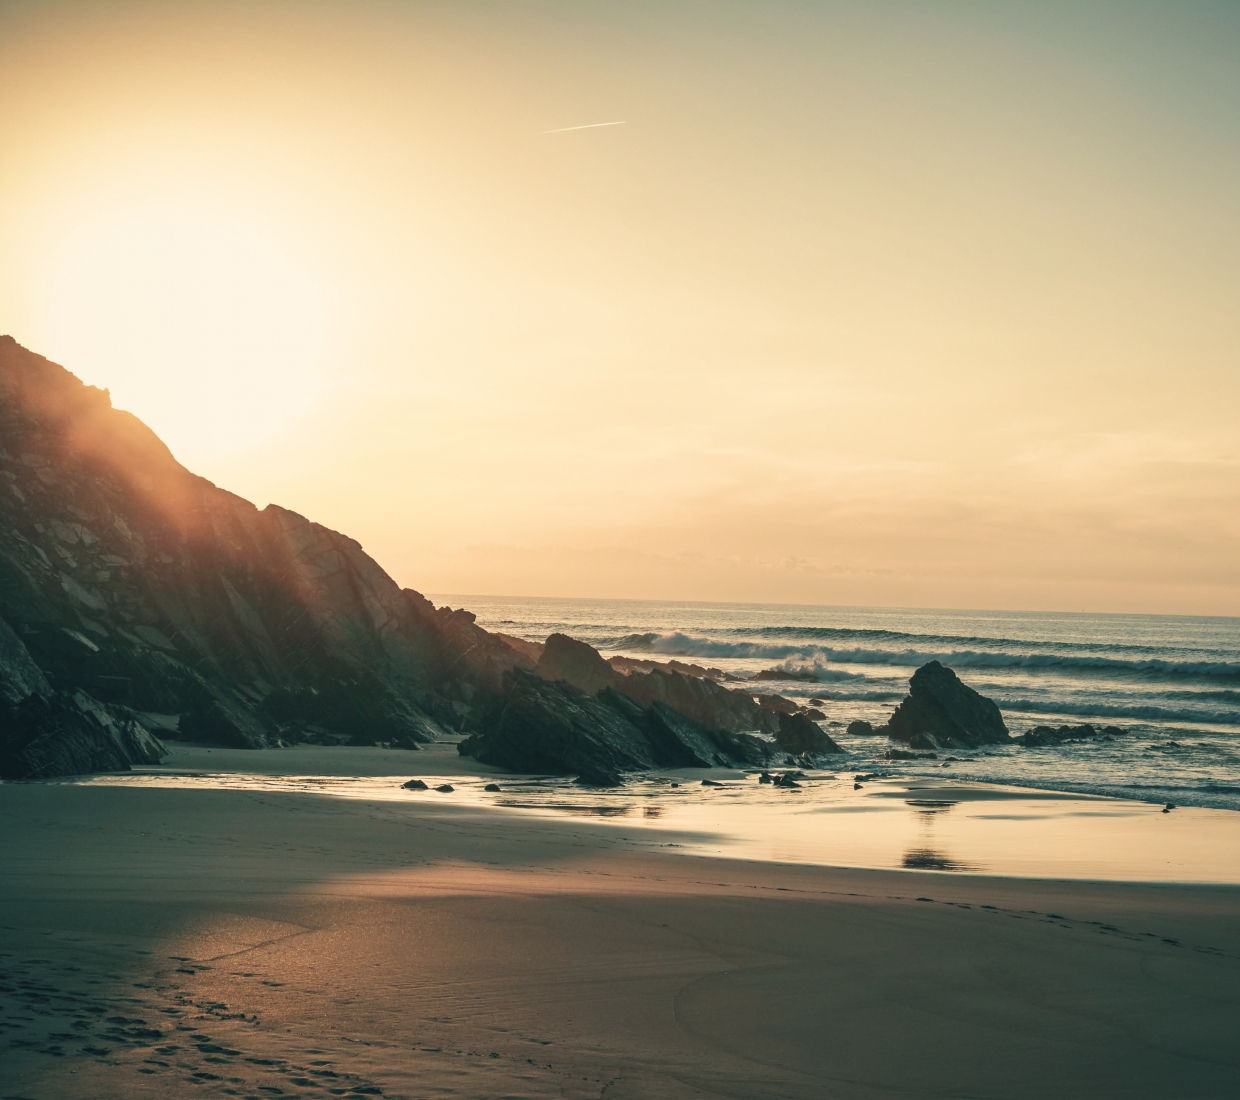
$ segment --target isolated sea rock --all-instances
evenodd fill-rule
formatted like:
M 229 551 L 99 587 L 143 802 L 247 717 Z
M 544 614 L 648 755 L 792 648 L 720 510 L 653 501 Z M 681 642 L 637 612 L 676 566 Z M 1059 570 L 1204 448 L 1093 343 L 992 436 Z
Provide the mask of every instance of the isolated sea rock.
M 937 661 L 932 661 L 917 670 L 910 679 L 910 692 L 893 713 L 886 726 L 877 731 L 917 749 L 931 749 L 940 747 L 975 748 L 983 745 L 1007 743 L 1011 738 L 997 705 L 960 681 L 954 671 Z
M 845 751 L 812 720 L 802 713 L 790 714 L 780 714 L 780 725 L 774 736 L 775 744 L 786 752 L 796 755 L 838 754 Z
M 1069 741 L 1091 740 L 1102 736 L 1107 738 L 1124 735 L 1124 729 L 1114 726 L 1096 727 L 1091 724 L 1085 723 L 1073 726 L 1067 725 L 1056 727 L 1044 725 L 1033 727 L 1018 739 L 1023 747 L 1044 747 L 1057 745 Z
M 846 728 L 846 733 L 851 736 L 874 736 L 880 733 L 869 721 L 861 720 L 852 720 Z

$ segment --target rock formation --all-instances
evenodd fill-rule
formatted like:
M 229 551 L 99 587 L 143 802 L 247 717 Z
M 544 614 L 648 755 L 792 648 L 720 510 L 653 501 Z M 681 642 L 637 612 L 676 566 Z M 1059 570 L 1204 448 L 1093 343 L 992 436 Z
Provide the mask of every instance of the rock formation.
M 504 690 L 495 701 L 498 712 L 458 746 L 458 751 L 482 762 L 526 773 L 575 774 L 591 785 L 610 786 L 623 772 L 677 766 L 705 767 L 768 763 L 772 747 L 761 738 L 704 727 L 658 699 L 644 707 L 614 686 L 592 695 L 564 679 L 552 681 L 516 667 L 505 676 Z
M 261 510 L 184 469 L 152 431 L 130 414 L 113 409 L 108 395 L 3 336 L 0 340 L 0 700 L 0 776 L 17 777 L 119 767 L 159 758 L 154 734 L 255 747 L 304 739 L 415 744 L 467 723 L 477 693 L 498 690 L 508 668 L 534 664 L 526 655 L 477 627 L 468 612 L 437 609 L 416 592 L 401 589 L 354 541 L 275 505 Z
M 460 749 L 503 767 L 602 778 L 659 765 L 708 766 L 766 762 L 773 749 L 749 731 L 774 732 L 795 703 L 723 687 L 706 668 L 615 667 L 589 646 L 560 634 L 541 644 L 486 632 L 466 610 L 438 607 L 392 580 L 356 541 L 273 504 L 262 510 L 183 468 L 156 435 L 129 413 L 112 408 L 109 395 L 3 336 L 0 340 L 0 778 L 18 778 L 118 769 L 161 758 L 161 739 L 179 738 L 256 748 L 295 741 L 416 746 L 452 730 L 468 734 Z
M 886 726 L 875 731 L 916 749 L 951 748 L 974 748 L 981 745 L 1007 743 L 1011 739 L 998 706 L 961 682 L 953 671 L 935 660 L 917 670 L 910 679 L 910 693 L 894 711 Z
M 1057 727 L 1042 725 L 1032 728 L 1018 739 L 1024 747 L 1044 747 L 1058 745 L 1066 741 L 1090 740 L 1101 737 L 1110 738 L 1123 735 L 1125 731 L 1117 726 L 1096 727 L 1091 724 L 1085 723 L 1073 726 L 1065 725 Z
M 779 716 L 780 725 L 774 736 L 775 743 L 786 752 L 796 755 L 838 754 L 845 751 L 811 719 L 805 714 L 785 714 Z

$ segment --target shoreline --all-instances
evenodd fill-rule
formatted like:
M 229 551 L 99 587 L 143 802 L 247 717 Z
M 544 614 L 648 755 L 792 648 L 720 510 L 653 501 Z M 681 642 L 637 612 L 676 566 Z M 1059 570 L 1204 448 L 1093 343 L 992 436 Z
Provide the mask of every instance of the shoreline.
M 759 786 L 754 772 L 720 769 L 671 769 L 634 777 L 619 789 L 582 788 L 565 777 L 513 775 L 457 755 L 454 742 L 441 742 L 416 752 L 365 747 L 300 746 L 263 750 L 232 750 L 178 743 L 167 764 L 107 775 L 48 780 L 49 785 L 192 789 L 251 789 L 275 795 L 316 792 L 326 797 L 380 801 L 433 813 L 452 807 L 475 812 L 502 812 L 516 822 L 593 818 L 633 849 L 826 867 L 945 872 L 1050 881 L 1153 882 L 1240 884 L 1240 818 L 1234 811 L 1183 807 L 1164 814 L 1157 804 L 1093 795 L 969 781 L 948 776 L 866 775 L 858 789 L 852 772 L 808 772 L 796 791 Z M 403 781 L 417 777 L 453 786 L 452 792 L 402 790 Z
M 1 853 L 4 1007 L 11 1051 L 0 1069 L 6 1092 L 35 1100 L 175 1096 L 510 1096 L 626 1100 L 712 1096 L 778 1098 L 956 1095 L 1230 1096 L 1240 1065 L 1230 1041 L 1240 1010 L 1240 888 L 1079 882 L 823 867 L 634 849 L 598 818 L 543 819 L 445 803 L 376 801 L 248 790 L 126 788 L 49 783 L 0 786 L 0 816 L 9 842 Z

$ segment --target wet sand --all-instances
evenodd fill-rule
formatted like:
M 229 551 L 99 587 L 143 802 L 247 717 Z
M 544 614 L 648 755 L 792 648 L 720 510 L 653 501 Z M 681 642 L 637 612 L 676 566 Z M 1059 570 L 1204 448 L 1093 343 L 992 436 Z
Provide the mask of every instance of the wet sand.
M 1234 887 L 1071 882 L 789 865 L 634 848 L 613 826 L 587 819 L 544 820 L 440 801 L 385 802 L 286 792 L 9 784 L 0 786 L 1 1043 L 0 1096 L 36 1099 L 146 1096 L 637 1097 L 1234 1096 L 1240 1083 L 1240 890 Z

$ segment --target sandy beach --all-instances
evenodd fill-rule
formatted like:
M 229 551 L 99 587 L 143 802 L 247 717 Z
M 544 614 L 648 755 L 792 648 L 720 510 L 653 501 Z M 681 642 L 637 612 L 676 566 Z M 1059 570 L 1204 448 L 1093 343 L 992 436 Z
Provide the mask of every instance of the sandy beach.
M 3 1096 L 35 1099 L 180 1096 L 603 1097 L 1235 1096 L 1240 1071 L 1233 1035 L 1240 1016 L 1240 890 L 1232 886 L 1063 882 L 978 875 L 832 868 L 637 848 L 609 823 L 583 818 L 546 819 L 442 800 L 383 801 L 284 791 L 9 783 L 0 787 L 3 822 Z M 341 750 L 307 750 L 322 774 L 382 773 L 390 762 Z M 305 769 L 309 754 L 240 754 L 249 767 Z M 442 772 L 449 755 L 397 754 L 406 773 Z M 236 763 L 214 751 L 215 767 Z

